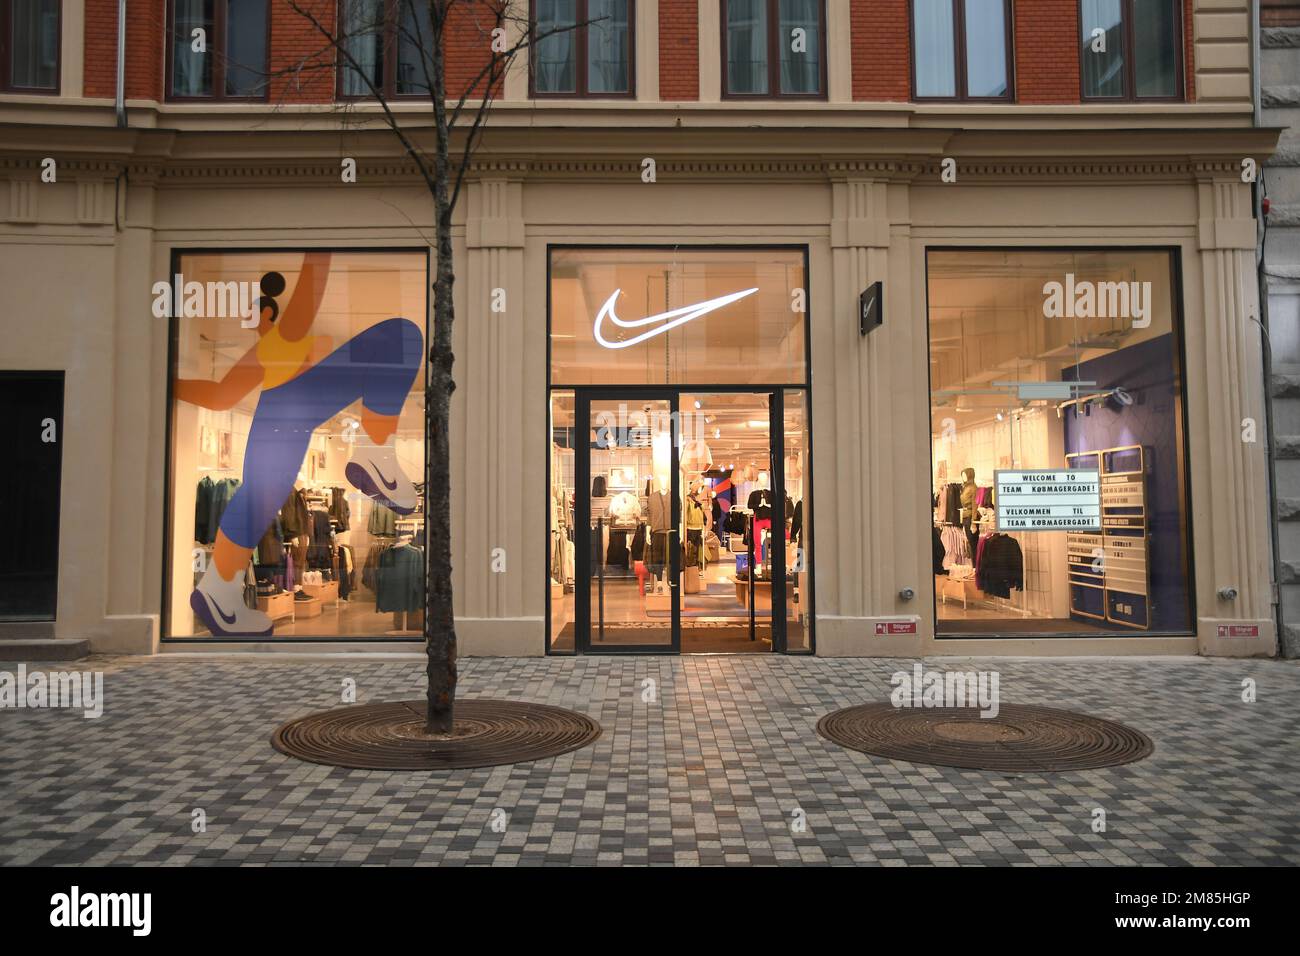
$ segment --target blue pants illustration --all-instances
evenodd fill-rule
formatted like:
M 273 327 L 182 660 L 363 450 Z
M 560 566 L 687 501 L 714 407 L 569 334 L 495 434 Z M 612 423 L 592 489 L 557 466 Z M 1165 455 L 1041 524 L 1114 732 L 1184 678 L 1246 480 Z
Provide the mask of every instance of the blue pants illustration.
M 379 415 L 399 415 L 419 369 L 423 350 L 421 329 L 405 318 L 392 318 L 376 324 L 349 340 L 316 365 L 286 383 L 261 393 L 252 423 L 244 458 L 243 481 L 221 518 L 220 531 L 237 546 L 252 549 L 274 519 L 292 489 L 315 429 L 359 399 L 368 410 Z

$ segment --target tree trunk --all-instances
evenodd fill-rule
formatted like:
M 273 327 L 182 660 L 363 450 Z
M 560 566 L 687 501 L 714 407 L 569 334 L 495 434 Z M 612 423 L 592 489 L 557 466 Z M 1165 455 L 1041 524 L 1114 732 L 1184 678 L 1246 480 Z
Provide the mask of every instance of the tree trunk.
M 454 390 L 452 341 L 454 272 L 451 226 L 449 131 L 447 126 L 443 32 L 447 8 L 435 0 L 430 3 L 433 38 L 430 53 L 430 82 L 435 122 L 434 203 L 437 220 L 434 295 L 434 321 L 426 393 L 426 492 L 427 604 L 425 619 L 427 666 L 427 733 L 452 733 L 454 721 L 454 704 L 457 679 L 457 641 L 454 624 L 452 587 L 449 424 L 451 395 Z

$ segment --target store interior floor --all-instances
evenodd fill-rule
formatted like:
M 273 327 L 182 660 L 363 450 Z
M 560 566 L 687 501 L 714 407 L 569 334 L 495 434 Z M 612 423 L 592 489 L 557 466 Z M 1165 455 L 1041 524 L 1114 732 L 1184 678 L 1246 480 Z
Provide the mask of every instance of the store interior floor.
M 1082 620 L 1031 617 L 1011 619 L 1005 618 L 1005 613 L 989 610 L 984 617 L 968 612 L 969 616 L 957 618 L 941 617 L 936 621 L 936 631 L 941 635 L 971 634 L 996 636 L 1001 635 L 1032 634 L 1036 636 L 1058 636 L 1099 633 L 1111 633 L 1106 628 Z

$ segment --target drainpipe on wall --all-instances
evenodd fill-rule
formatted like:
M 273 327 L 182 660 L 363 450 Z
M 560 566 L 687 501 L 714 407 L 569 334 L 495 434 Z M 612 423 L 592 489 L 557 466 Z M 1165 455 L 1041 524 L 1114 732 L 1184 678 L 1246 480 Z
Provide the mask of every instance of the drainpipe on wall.
M 1272 551 L 1272 567 L 1271 598 L 1276 629 L 1278 655 L 1283 656 L 1284 641 L 1283 632 L 1284 622 L 1279 590 L 1282 579 L 1282 564 L 1278 523 L 1275 441 L 1272 396 L 1272 366 L 1271 343 L 1268 328 L 1268 294 L 1263 245 L 1263 169 L 1261 165 L 1257 170 L 1256 180 L 1252 185 L 1252 200 L 1257 229 L 1257 293 L 1261 334 L 1261 348 L 1266 434 L 1266 459 L 1270 532 Z M 1262 127 L 1261 76 L 1262 46 L 1259 3 L 1251 3 L 1250 8 L 1251 64 L 1253 125 L 1257 128 Z
M 118 0 L 117 25 L 116 97 L 115 106 L 116 110 L 117 126 L 121 128 L 127 128 L 127 119 L 124 92 L 124 69 L 126 38 L 126 0 Z

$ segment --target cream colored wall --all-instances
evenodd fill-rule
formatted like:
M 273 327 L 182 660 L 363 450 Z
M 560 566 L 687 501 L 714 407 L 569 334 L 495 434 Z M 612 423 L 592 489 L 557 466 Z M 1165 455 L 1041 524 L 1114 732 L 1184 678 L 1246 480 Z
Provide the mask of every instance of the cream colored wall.
M 1222 103 L 1251 104 L 1251 73 L 1250 0 L 1195 0 L 1193 12 L 1194 64 L 1197 102 Z
M 546 247 L 548 243 L 798 243 L 809 247 L 817 642 L 821 654 L 1079 653 L 1268 653 L 1272 647 L 1263 449 L 1240 442 L 1240 418 L 1261 415 L 1258 339 L 1248 318 L 1255 306 L 1249 196 L 1234 155 L 1260 142 L 1217 134 L 1161 147 L 1122 142 L 1138 159 L 1129 164 L 1089 138 L 1049 142 L 1050 153 L 1026 160 L 1022 141 L 922 132 L 872 138 L 878 158 L 855 158 L 853 144 L 799 134 L 800 154 L 769 134 L 758 140 L 767 157 L 728 137 L 691 146 L 672 131 L 660 142 L 647 133 L 635 155 L 660 155 L 659 182 L 646 185 L 616 138 L 581 156 L 531 137 L 532 156 L 512 155 L 498 139 L 464 196 L 453 237 L 458 263 L 452 446 L 456 605 L 464 653 L 542 654 L 546 579 Z M 1198 638 L 1091 641 L 934 641 L 930 601 L 930 428 L 924 251 L 932 245 L 1118 245 L 1175 245 L 1182 255 Z M 267 139 L 258 155 L 204 159 L 228 145 L 187 142 L 190 160 L 135 167 L 119 232 L 113 226 L 112 175 L 94 163 L 68 169 L 54 187 L 36 184 L 34 161 L 0 169 L 0 234 L 8 367 L 69 369 L 59 633 L 92 635 L 98 648 L 152 648 L 163 588 L 167 326 L 150 315 L 151 283 L 168 274 L 172 248 L 225 246 L 409 247 L 428 243 L 429 197 L 382 144 L 360 141 L 360 182 L 340 185 L 335 139 Z M 855 324 L 857 292 L 879 277 L 887 283 L 885 325 L 862 339 Z M 1213 635 L 1217 620 L 1257 622 L 1260 641 L 1219 642 Z M 911 617 L 919 623 L 918 636 L 873 637 L 875 621 Z M 959 158 L 959 183 L 941 186 L 935 159 L 948 153 Z M 1229 154 L 1192 163 L 1179 157 L 1192 148 Z M 507 294 L 504 314 L 487 307 L 496 288 Z M 1230 606 L 1214 593 L 1227 584 L 1242 592 Z M 495 548 L 505 553 L 505 573 L 490 570 Z

